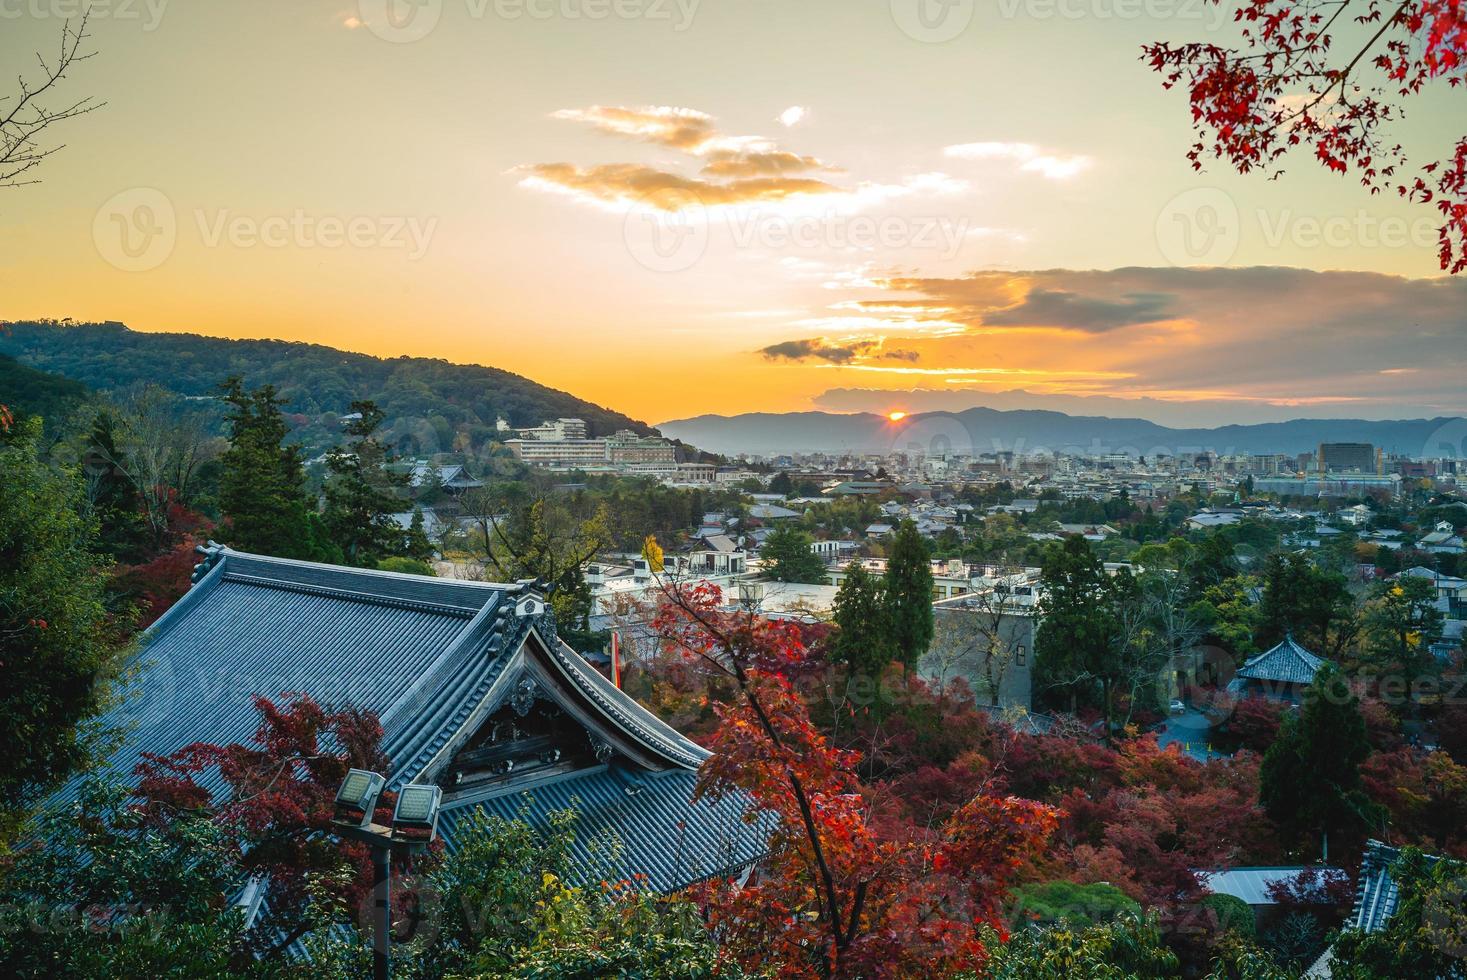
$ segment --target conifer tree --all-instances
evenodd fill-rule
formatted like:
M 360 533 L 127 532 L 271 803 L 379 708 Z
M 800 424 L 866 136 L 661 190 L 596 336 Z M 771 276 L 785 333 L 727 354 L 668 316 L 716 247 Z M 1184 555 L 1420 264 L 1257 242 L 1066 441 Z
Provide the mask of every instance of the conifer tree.
M 831 659 L 848 666 L 853 673 L 877 677 L 895 657 L 889 615 L 883 583 L 868 572 L 859 561 L 850 565 L 834 600 L 833 619 L 838 628 L 831 650 Z
M 1371 751 L 1363 716 L 1343 674 L 1330 663 L 1320 668 L 1306 694 L 1301 712 L 1288 716 L 1276 741 L 1266 750 L 1260 771 L 1260 799 L 1272 819 L 1297 834 L 1320 832 L 1327 855 L 1328 833 L 1357 826 L 1369 817 L 1373 807 L 1361 791 L 1360 767 Z
M 776 581 L 812 584 L 818 584 L 826 581 L 826 571 L 824 561 L 811 550 L 812 538 L 807 532 L 784 525 L 775 528 L 764 541 L 760 548 L 760 554 L 766 573 Z
M 221 533 L 228 544 L 241 550 L 280 557 L 310 559 L 323 557 L 310 503 L 305 492 L 300 448 L 283 445 L 288 431 L 280 410 L 284 402 L 271 384 L 247 392 L 237 376 L 223 383 L 224 400 L 232 406 L 230 446 L 223 456 L 219 500 L 225 523 Z
M 402 496 L 409 482 L 408 474 L 396 473 L 389 469 L 391 458 L 375 434 L 386 416 L 372 401 L 354 401 L 351 406 L 355 418 L 346 426 L 346 433 L 352 440 L 348 445 L 335 447 L 327 455 L 328 476 L 324 489 L 325 503 L 322 519 L 333 543 L 340 549 L 347 564 L 371 567 L 388 557 L 409 557 L 409 536 L 392 516 L 404 507 Z
M 910 668 L 928 651 L 934 633 L 933 602 L 933 580 L 927 543 L 911 520 L 903 520 L 895 533 L 889 551 L 884 587 L 895 657 Z
M 1035 642 L 1037 684 L 1062 698 L 1067 697 L 1071 712 L 1081 701 L 1096 701 L 1110 711 L 1109 669 L 1120 631 L 1114 592 L 1105 575 L 1103 565 L 1083 536 L 1073 535 L 1048 553 L 1041 571 L 1045 590 L 1040 605 L 1042 614 Z

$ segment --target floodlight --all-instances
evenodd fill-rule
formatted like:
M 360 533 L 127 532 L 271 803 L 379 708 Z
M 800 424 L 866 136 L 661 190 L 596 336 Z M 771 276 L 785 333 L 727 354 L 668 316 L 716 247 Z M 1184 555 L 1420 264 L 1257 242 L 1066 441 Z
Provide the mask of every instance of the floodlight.
M 432 840 L 436 834 L 442 790 L 439 786 L 426 784 L 406 784 L 399 792 L 392 820 L 392 836 L 394 841 L 426 843 Z
M 349 770 L 338 791 L 335 801 L 334 818 L 337 822 L 362 828 L 369 827 L 380 794 L 385 784 L 385 778 L 378 773 L 353 768 Z

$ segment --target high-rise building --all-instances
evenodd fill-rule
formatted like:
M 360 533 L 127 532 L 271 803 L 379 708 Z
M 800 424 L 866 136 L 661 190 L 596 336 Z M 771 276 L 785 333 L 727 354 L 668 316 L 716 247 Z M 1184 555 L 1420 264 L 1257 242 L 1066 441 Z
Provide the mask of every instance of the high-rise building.
M 1374 473 L 1378 472 L 1378 457 L 1375 447 L 1369 443 L 1320 443 L 1318 456 L 1320 469 L 1325 472 L 1345 472 Z

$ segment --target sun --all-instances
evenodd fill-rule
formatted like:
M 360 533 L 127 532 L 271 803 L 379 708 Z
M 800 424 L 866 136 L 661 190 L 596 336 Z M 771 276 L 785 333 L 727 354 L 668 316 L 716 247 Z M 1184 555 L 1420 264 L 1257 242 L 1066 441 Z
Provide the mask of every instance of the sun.
M 895 422 L 899 421 L 906 417 L 907 413 L 905 411 L 896 410 L 888 412 L 887 417 L 890 421 Z

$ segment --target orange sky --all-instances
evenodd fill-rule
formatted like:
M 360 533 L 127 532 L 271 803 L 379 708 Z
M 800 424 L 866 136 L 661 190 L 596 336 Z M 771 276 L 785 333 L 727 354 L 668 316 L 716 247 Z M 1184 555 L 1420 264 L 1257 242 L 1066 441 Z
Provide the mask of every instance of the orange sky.
M 395 0 L 261 0 L 245 8 L 155 1 L 93 20 L 96 56 L 68 81 L 108 107 L 70 125 L 39 186 L 0 191 L 0 318 L 118 319 L 137 329 L 308 340 L 381 355 L 420 354 L 501 366 L 648 420 L 753 410 L 886 410 L 979 403 L 1218 422 L 1315 414 L 1389 416 L 1467 411 L 1461 381 L 1467 302 L 1459 283 L 1436 282 L 1431 212 L 1376 198 L 1300 159 L 1279 182 L 1189 171 L 1184 99 L 1162 91 L 1135 55 L 1145 39 L 1210 36 L 1220 27 L 1184 4 L 1164 19 L 1121 18 L 1106 4 L 1054 18 L 1039 4 L 951 5 L 968 19 L 924 29 L 893 4 L 632 2 L 603 19 L 583 0 L 525 7 L 468 0 L 426 0 L 415 17 L 387 18 Z M 33 11 L 4 23 L 0 67 L 20 69 L 33 48 L 50 45 L 61 22 Z M 1432 147 L 1461 108 L 1426 100 L 1406 130 Z

